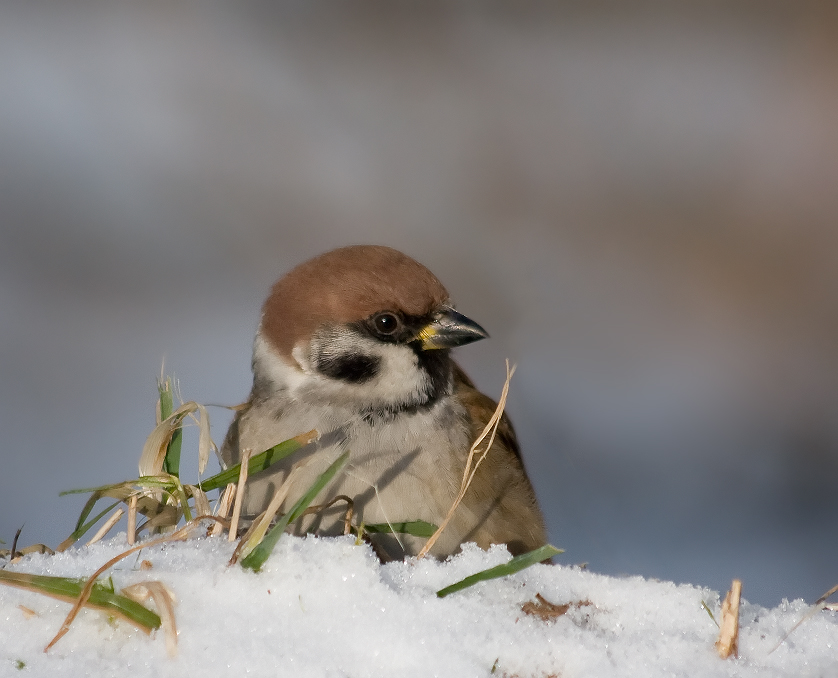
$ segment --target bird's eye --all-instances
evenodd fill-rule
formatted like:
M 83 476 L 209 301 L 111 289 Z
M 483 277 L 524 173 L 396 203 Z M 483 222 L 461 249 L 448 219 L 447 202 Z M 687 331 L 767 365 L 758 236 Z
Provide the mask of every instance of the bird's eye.
M 393 313 L 379 313 L 373 320 L 376 330 L 383 335 L 391 335 L 399 328 L 399 319 Z

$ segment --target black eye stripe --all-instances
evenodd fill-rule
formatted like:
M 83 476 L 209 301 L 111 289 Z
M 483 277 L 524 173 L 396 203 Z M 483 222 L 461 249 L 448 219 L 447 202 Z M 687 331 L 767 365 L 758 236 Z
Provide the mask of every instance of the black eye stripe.
M 363 383 L 375 377 L 379 372 L 381 365 L 380 357 L 359 354 L 325 355 L 321 354 L 317 360 L 317 368 L 324 375 L 332 378 L 352 383 Z

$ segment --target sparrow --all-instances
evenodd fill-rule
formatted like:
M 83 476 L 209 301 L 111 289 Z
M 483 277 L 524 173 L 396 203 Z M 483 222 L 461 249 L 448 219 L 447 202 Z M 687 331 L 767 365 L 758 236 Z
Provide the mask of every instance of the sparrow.
M 247 402 L 237 410 L 219 454 L 225 467 L 238 463 L 245 448 L 257 453 L 314 428 L 320 437 L 280 462 L 249 478 L 246 485 L 241 514 L 252 518 L 264 510 L 294 465 L 299 466 L 281 510 L 286 511 L 339 455 L 349 450 L 349 462 L 312 502 L 320 505 L 340 495 L 353 499 L 353 523 L 367 525 L 421 520 L 438 526 L 447 515 L 459 491 L 470 447 L 495 412 L 496 402 L 480 392 L 451 357 L 451 349 L 488 337 L 485 329 L 453 308 L 446 288 L 426 267 L 399 251 L 383 246 L 359 245 L 332 250 L 299 265 L 275 283 L 263 307 L 253 346 L 253 386 Z M 438 557 L 452 555 L 465 542 L 475 542 L 483 548 L 504 543 L 514 556 L 547 543 L 544 522 L 509 419 L 503 415 L 494 441 L 450 521 L 430 553 Z M 337 503 L 296 523 L 296 533 L 343 534 L 346 507 Z M 369 534 L 383 560 L 415 555 L 426 540 L 408 535 Z

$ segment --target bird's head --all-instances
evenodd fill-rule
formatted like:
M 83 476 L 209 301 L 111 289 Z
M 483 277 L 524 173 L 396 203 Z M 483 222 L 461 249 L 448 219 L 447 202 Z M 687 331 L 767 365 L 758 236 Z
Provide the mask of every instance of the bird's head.
M 390 411 L 427 407 L 451 390 L 452 366 L 448 350 L 489 336 L 481 326 L 452 308 L 447 290 L 429 270 L 411 258 L 391 248 L 380 246 L 351 246 L 327 252 L 296 267 L 275 284 L 264 306 L 254 348 L 254 372 L 257 388 L 266 394 L 282 390 L 295 398 L 367 410 L 381 408 Z

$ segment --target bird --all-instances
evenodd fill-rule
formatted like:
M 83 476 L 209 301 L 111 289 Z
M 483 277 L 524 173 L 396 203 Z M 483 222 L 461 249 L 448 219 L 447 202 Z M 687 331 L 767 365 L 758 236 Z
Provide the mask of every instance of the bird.
M 398 250 L 378 245 L 354 245 L 328 251 L 293 268 L 275 283 L 263 306 L 252 353 L 253 386 L 246 403 L 238 407 L 220 450 L 222 466 L 240 463 L 244 449 L 257 453 L 314 428 L 319 437 L 292 455 L 247 479 L 241 516 L 251 519 L 265 509 L 294 466 L 299 466 L 281 509 L 284 513 L 340 454 L 349 451 L 348 464 L 314 499 L 316 505 L 342 495 L 352 500 L 353 521 L 360 525 L 424 521 L 438 526 L 446 517 L 459 491 L 470 447 L 494 413 L 497 403 L 480 391 L 451 357 L 451 350 L 489 336 L 480 325 L 456 310 L 445 287 L 425 266 Z M 484 548 L 503 543 L 513 556 L 546 544 L 545 524 L 509 418 L 503 414 L 494 440 L 462 500 L 429 553 L 440 558 L 455 554 L 466 541 Z M 377 553 L 384 562 L 417 554 L 426 539 L 411 535 L 369 534 Z M 344 534 L 345 511 L 339 502 L 299 521 L 295 533 Z

